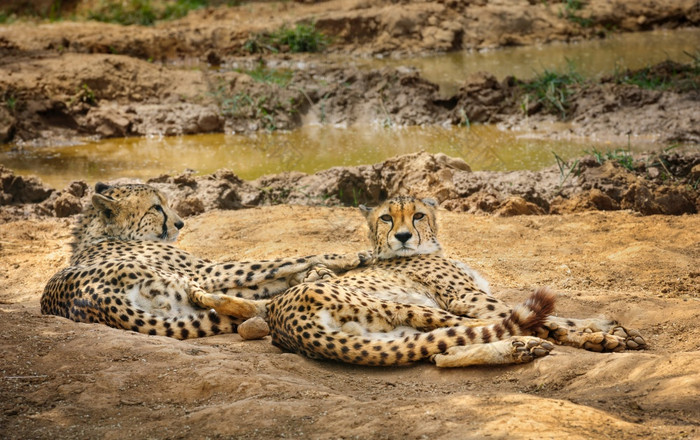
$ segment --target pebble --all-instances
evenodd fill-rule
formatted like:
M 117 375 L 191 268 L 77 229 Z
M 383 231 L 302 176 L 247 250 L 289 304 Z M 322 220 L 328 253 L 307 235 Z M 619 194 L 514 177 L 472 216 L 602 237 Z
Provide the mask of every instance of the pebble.
M 242 339 L 247 340 L 251 340 L 260 339 L 268 335 L 270 331 L 267 322 L 263 319 L 259 317 L 254 317 L 247 320 L 241 324 L 238 328 L 238 333 Z

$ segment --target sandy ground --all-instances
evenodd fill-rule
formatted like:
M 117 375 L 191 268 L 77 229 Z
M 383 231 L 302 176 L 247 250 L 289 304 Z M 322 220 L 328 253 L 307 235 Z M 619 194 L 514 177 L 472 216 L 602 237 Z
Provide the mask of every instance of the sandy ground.
M 549 285 L 559 292 L 558 315 L 584 318 L 604 313 L 642 331 L 651 348 L 642 352 L 600 354 L 558 346 L 550 356 L 522 366 L 441 370 L 427 363 L 405 368 L 375 369 L 312 361 L 297 355 L 281 353 L 268 340 L 244 341 L 234 334 L 183 342 L 75 322 L 39 314 L 39 300 L 45 281 L 68 261 L 71 219 L 53 219 L 0 223 L 0 348 L 0 430 L 3 438 L 445 438 L 651 438 L 698 438 L 700 420 L 700 304 L 700 222 L 697 216 L 641 216 L 625 211 L 545 216 L 489 217 L 441 211 L 442 237 L 448 254 L 472 265 L 491 280 L 496 295 L 515 303 L 535 286 Z M 320 208 L 286 205 L 237 211 L 214 211 L 189 218 L 178 244 L 184 249 L 212 259 L 250 259 L 329 251 L 344 252 L 367 248 L 362 216 L 352 208 Z

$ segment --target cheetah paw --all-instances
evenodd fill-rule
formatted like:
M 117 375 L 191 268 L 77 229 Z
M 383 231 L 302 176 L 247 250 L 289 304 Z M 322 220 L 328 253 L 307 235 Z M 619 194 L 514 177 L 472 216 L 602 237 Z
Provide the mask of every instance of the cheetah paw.
M 622 339 L 627 349 L 635 350 L 639 350 L 647 348 L 647 344 L 639 331 L 635 329 L 628 329 L 624 327 L 617 325 L 610 330 L 610 333 Z
M 548 355 L 554 347 L 554 345 L 547 341 L 536 337 L 531 337 L 524 340 L 516 337 L 511 340 L 513 359 L 513 363 L 525 363 L 533 361 L 534 359 Z
M 305 277 L 303 278 L 303 282 L 307 283 L 321 280 L 325 280 L 333 278 L 336 276 L 334 272 L 325 266 L 321 265 L 318 265 L 313 267 L 307 271 Z
M 548 355 L 555 345 L 541 338 L 526 336 L 517 336 L 507 339 L 490 343 L 451 347 L 443 353 L 435 355 L 430 358 L 438 367 L 463 367 L 477 365 L 519 364 L 530 362 L 537 358 Z

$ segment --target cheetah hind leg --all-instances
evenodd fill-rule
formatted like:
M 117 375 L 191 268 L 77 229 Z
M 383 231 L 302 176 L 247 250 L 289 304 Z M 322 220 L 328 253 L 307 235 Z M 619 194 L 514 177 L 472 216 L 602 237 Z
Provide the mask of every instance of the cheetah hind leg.
M 251 300 L 227 295 L 220 293 L 209 293 L 197 286 L 188 286 L 187 292 L 190 301 L 199 306 L 208 309 L 212 309 L 222 315 L 226 315 L 246 319 L 256 317 L 266 318 L 267 314 L 267 310 L 268 300 Z
M 628 349 L 638 350 L 647 348 L 647 343 L 638 330 L 624 327 L 615 321 L 597 318 L 589 319 L 570 319 L 550 316 L 543 326 L 544 332 L 538 335 L 559 344 L 572 346 L 596 352 L 619 352 Z
M 520 364 L 530 362 L 537 358 L 548 355 L 554 347 L 551 343 L 537 337 L 525 336 L 514 336 L 507 339 L 489 343 L 451 347 L 443 353 L 435 355 L 430 359 L 439 367 L 462 367 L 480 365 Z

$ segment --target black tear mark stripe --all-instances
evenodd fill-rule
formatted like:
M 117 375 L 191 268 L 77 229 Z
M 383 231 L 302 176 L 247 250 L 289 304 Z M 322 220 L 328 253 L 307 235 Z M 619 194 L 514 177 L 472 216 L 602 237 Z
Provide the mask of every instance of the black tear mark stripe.
M 164 239 L 167 237 L 167 225 L 168 217 L 164 210 L 163 210 L 161 206 L 157 205 L 156 206 L 156 210 L 162 213 L 163 217 L 162 231 L 161 238 Z

